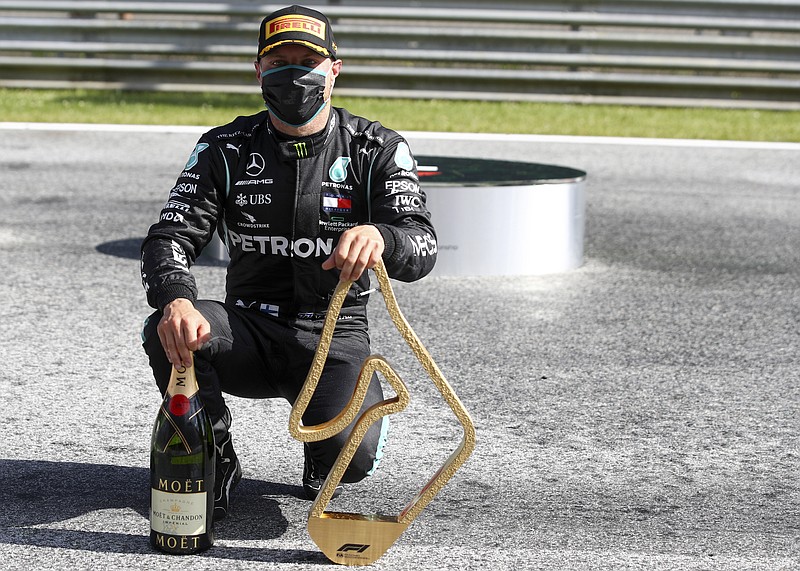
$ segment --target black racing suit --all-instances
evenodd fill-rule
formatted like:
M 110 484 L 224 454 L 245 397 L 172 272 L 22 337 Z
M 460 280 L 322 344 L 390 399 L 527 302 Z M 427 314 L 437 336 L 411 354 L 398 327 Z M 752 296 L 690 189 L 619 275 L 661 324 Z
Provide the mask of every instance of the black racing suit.
M 226 431 L 229 417 L 221 392 L 256 398 L 282 397 L 293 403 L 306 377 L 331 295 L 338 282 L 338 270 L 323 271 L 321 265 L 334 249 L 342 232 L 359 224 L 374 224 L 385 241 L 383 259 L 390 277 L 410 282 L 429 274 L 436 260 L 437 240 L 417 177 L 415 162 L 404 139 L 392 130 L 334 107 L 327 128 L 315 136 L 290 140 L 272 128 L 266 112 L 237 119 L 202 135 L 171 192 L 158 222 L 151 227 L 142 245 L 142 278 L 149 304 L 158 310 L 148 319 L 142 336 L 159 389 L 165 392 L 171 370 L 155 330 L 165 305 L 178 298 L 190 299 L 211 324 L 212 340 L 194 354 L 202 396 L 218 432 Z M 303 419 L 305 425 L 321 423 L 335 416 L 350 399 L 362 360 L 369 354 L 366 308 L 369 278 L 365 272 L 347 294 L 319 386 Z M 230 257 L 227 273 L 225 303 L 198 300 L 197 286 L 189 269 L 216 231 L 227 246 Z M 380 425 L 372 426 L 343 481 L 356 481 L 372 470 L 384 436 Z M 349 430 L 327 441 L 308 445 L 313 458 L 325 472 L 336 458 Z M 383 399 L 379 382 L 373 378 L 364 409 Z

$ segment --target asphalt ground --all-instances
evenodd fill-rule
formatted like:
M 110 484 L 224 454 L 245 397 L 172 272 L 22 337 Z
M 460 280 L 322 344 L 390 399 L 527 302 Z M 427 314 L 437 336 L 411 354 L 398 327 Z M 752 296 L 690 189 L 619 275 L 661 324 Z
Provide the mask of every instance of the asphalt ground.
M 576 270 L 544 276 L 429 278 L 415 284 L 394 284 L 402 310 L 476 421 L 479 445 L 470 460 L 373 568 L 390 570 L 581 569 L 800 569 L 798 318 L 800 311 L 800 146 L 515 137 L 488 138 L 409 133 L 416 154 L 523 160 L 575 167 L 588 172 L 585 264 Z M 205 554 L 186 558 L 156 554 L 148 547 L 148 445 L 159 398 L 138 341 L 139 324 L 149 312 L 138 277 L 137 244 L 158 213 L 198 134 L 189 132 L 29 130 L 5 127 L 0 138 L 0 324 L 0 373 L 4 434 L 0 441 L 0 567 L 6 569 L 319 569 L 330 565 L 305 532 L 308 502 L 300 499 L 301 445 L 289 438 L 286 402 L 231 399 L 234 441 L 245 471 L 232 516 L 217 526 L 217 544 Z M 379 299 L 371 305 L 373 344 L 401 373 L 412 393 L 409 409 L 393 418 L 391 438 L 381 470 L 331 504 L 336 511 L 398 513 L 453 450 L 461 434 L 451 414 L 393 329 Z M 203 297 L 222 297 L 225 270 L 212 264 L 195 267 Z

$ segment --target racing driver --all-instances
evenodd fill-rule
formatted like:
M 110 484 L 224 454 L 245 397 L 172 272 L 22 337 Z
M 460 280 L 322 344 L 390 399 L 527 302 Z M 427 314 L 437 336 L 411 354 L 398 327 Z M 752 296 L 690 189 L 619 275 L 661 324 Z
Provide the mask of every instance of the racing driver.
M 214 518 L 221 519 L 229 513 L 231 492 L 243 475 L 230 435 L 231 416 L 222 392 L 246 398 L 283 398 L 292 404 L 302 387 L 314 355 L 331 294 L 339 281 L 355 281 L 344 303 L 321 380 L 302 421 L 306 426 L 328 421 L 344 408 L 354 389 L 362 361 L 370 354 L 366 306 L 370 281 L 366 271 L 382 259 L 391 278 L 414 282 L 430 272 L 436 260 L 437 243 L 409 145 L 398 133 L 330 104 L 331 93 L 342 66 L 329 20 L 319 11 L 292 5 L 269 15 L 261 22 L 255 71 L 267 109 L 255 115 L 240 117 L 201 136 L 180 173 L 157 222 L 151 226 L 141 248 L 142 278 L 148 302 L 156 311 L 144 322 L 143 342 L 158 388 L 165 393 L 172 366 L 189 363 L 193 352 L 201 396 L 213 422 L 217 453 Z M 201 300 L 190 268 L 216 231 L 227 247 L 229 255 L 225 302 Z M 304 445 L 303 489 L 307 497 L 315 498 L 350 430 L 326 440 Z M 385 418 L 371 427 L 341 482 L 359 482 L 377 467 L 386 435 Z M 374 376 L 362 409 L 383 399 L 380 383 Z

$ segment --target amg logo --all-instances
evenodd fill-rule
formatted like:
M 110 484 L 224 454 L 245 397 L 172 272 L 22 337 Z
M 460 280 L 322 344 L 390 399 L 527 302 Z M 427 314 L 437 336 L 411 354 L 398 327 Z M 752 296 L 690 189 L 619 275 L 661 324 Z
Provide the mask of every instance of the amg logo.
M 368 549 L 371 545 L 365 544 L 344 543 L 341 547 L 336 550 L 340 553 L 353 552 L 358 553 L 362 553 Z

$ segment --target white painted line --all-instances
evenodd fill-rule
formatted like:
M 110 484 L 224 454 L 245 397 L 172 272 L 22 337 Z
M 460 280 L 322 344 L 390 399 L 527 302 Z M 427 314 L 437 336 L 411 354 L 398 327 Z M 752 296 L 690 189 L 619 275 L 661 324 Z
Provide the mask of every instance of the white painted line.
M 748 149 L 762 149 L 800 151 L 800 143 L 782 142 L 738 141 L 697 139 L 632 138 L 620 137 L 540 135 L 479 133 L 400 131 L 402 135 L 408 139 L 447 140 L 486 142 L 553 143 L 574 144 L 645 146 Z M 60 123 L 7 122 L 0 122 L 0 130 L 70 131 L 172 133 L 187 133 L 202 134 L 213 127 L 207 126 L 174 126 L 152 125 L 101 124 Z
M 403 131 L 403 136 L 409 139 L 447 140 L 487 142 L 555 143 L 604 145 L 655 146 L 682 147 L 733 148 L 741 148 L 785 150 L 800 151 L 800 143 L 780 142 L 738 141 L 695 139 L 633 138 L 619 137 L 542 135 L 502 134 L 424 132 Z
M 59 123 L 13 122 L 0 122 L 0 129 L 7 130 L 56 131 L 114 132 L 139 132 L 162 133 L 197 133 L 201 134 L 208 131 L 211 127 L 199 126 L 174 126 L 152 125 L 106 124 Z

